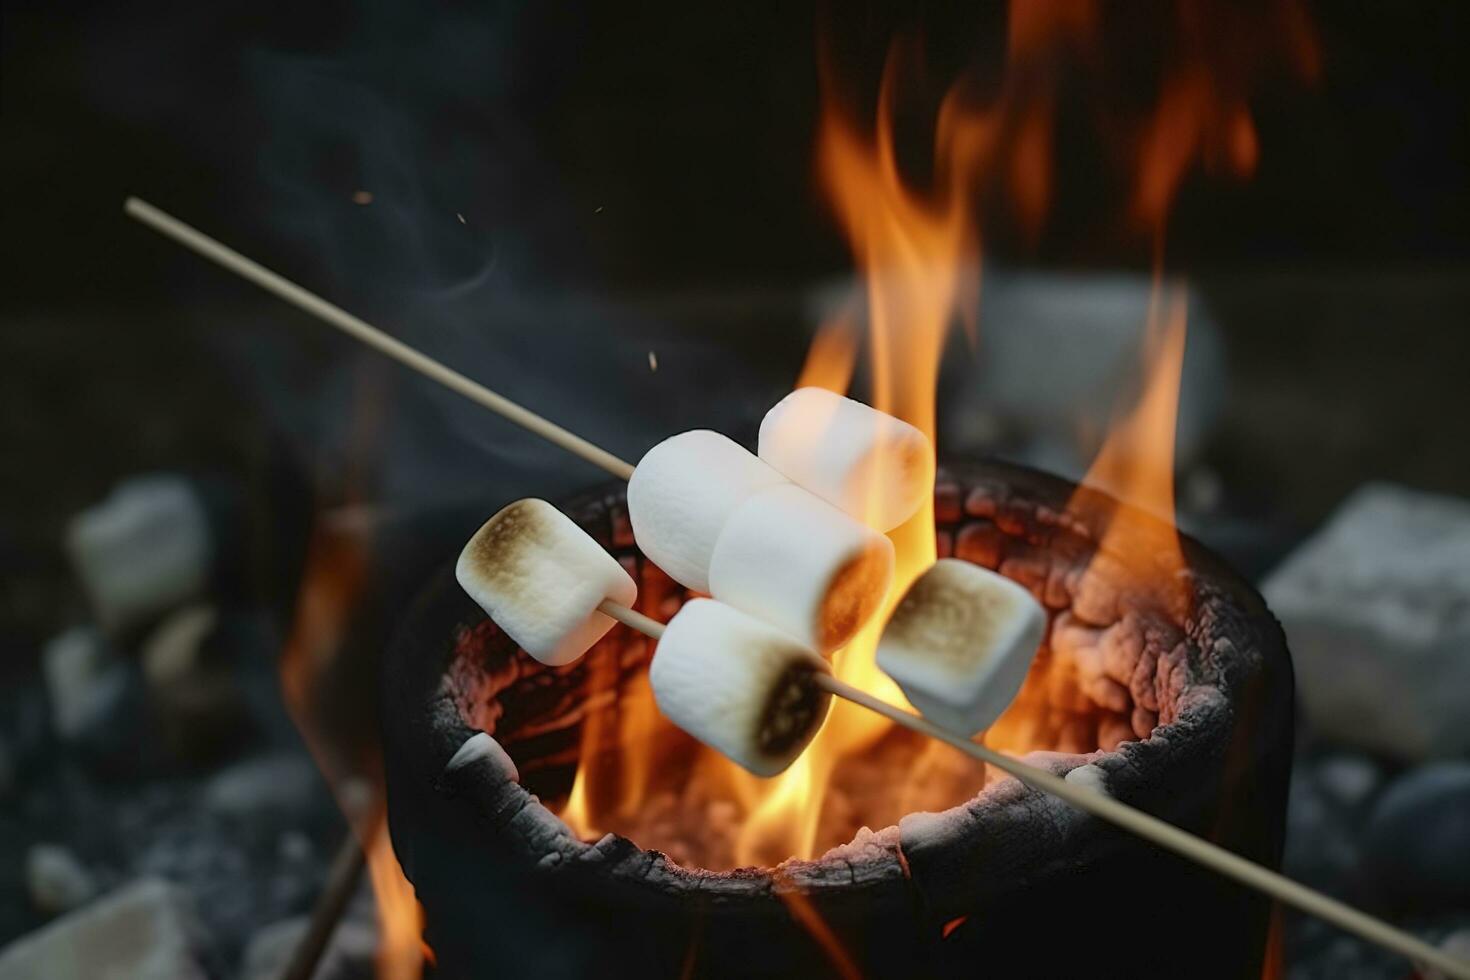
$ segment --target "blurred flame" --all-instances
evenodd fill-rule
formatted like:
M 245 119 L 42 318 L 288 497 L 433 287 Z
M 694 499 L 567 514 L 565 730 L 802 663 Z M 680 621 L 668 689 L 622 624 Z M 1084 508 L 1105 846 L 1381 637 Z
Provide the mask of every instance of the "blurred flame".
M 367 869 L 375 897 L 379 924 L 379 945 L 375 959 L 377 976 L 382 980 L 417 980 L 422 974 L 427 951 L 421 938 L 423 929 L 423 914 L 412 887 L 403 874 L 391 844 L 386 821 L 381 820 L 365 848 Z
M 309 542 L 295 616 L 280 658 L 281 682 L 287 709 L 333 792 L 364 853 L 380 926 L 376 973 L 381 980 L 419 980 L 424 959 L 422 909 L 392 850 L 382 803 L 384 792 L 381 760 L 373 746 L 346 743 L 323 719 L 317 697 L 345 647 L 351 615 L 368 579 L 368 557 L 361 526 L 323 519 Z M 353 799 L 353 789 L 367 785 L 370 799 Z

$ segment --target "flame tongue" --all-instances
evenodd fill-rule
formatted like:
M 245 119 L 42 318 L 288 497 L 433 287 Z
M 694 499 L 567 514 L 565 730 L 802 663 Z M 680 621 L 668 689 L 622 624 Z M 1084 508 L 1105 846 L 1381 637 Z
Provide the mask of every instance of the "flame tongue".
M 1030 241 L 1036 241 L 1052 202 L 1052 148 L 1063 63 L 1074 60 L 1090 81 L 1109 82 L 1110 68 L 1102 47 L 1104 9 L 1094 0 L 1010 4 L 1006 71 L 992 101 L 982 107 L 954 85 L 939 104 L 927 186 L 904 180 L 893 136 L 900 46 L 891 49 L 871 125 L 840 106 L 831 58 L 822 51 L 823 102 L 816 149 L 817 175 L 865 283 L 817 334 L 799 382 L 845 393 L 852 381 L 860 348 L 866 348 L 871 404 L 935 437 L 935 392 L 949 322 L 962 319 L 976 341 L 983 192 L 994 189 Z M 835 706 L 823 731 L 793 767 L 776 780 L 759 781 L 673 730 L 654 710 L 645 684 L 618 679 L 618 650 L 603 650 L 614 668 L 594 675 L 589 697 L 615 707 L 588 713 L 576 783 L 564 817 L 584 838 L 615 829 L 686 862 L 710 868 L 776 864 L 789 857 L 806 857 L 863 825 L 880 826 L 909 810 L 949 806 L 984 784 L 984 771 L 959 771 L 957 757 L 929 743 L 909 744 L 891 767 L 878 759 L 902 737 L 885 722 L 843 702 Z M 1111 157 L 1135 164 L 1120 219 L 1151 236 L 1160 268 L 1165 216 L 1194 163 L 1245 176 L 1260 153 L 1247 99 L 1259 76 L 1282 56 L 1300 77 L 1318 72 L 1316 45 L 1298 2 L 1288 0 L 1263 12 L 1244 11 L 1231 4 L 1185 3 L 1167 7 L 1166 37 L 1187 57 L 1164 65 L 1158 99 L 1140 118 L 1122 117 L 1088 93 Z M 1135 411 L 1114 430 L 1087 481 L 1164 518 L 1150 529 L 1103 513 L 1101 552 L 1144 549 L 1162 591 L 1183 599 L 1183 559 L 1173 524 L 1173 440 L 1184 339 L 1183 294 L 1157 290 L 1150 318 L 1152 365 Z M 1045 678 L 1039 678 L 986 735 L 992 746 L 1019 751 L 1055 743 L 1046 730 Z M 886 609 L 832 660 L 840 678 L 881 698 L 902 701 L 898 688 L 877 670 L 873 656 Z M 898 560 L 891 604 L 935 557 L 932 503 L 890 533 Z M 857 803 L 828 793 L 834 781 L 849 789 L 857 779 L 881 780 L 882 792 Z M 641 582 L 640 606 L 661 613 L 670 585 L 655 574 Z M 1075 507 L 1099 507 L 1097 494 L 1078 493 Z

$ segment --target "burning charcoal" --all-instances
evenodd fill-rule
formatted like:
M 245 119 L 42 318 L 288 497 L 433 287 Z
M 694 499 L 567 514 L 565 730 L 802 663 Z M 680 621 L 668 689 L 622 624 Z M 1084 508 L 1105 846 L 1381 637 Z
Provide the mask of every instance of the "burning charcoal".
M 69 849 L 56 845 L 38 844 L 30 847 L 26 857 L 26 878 L 32 905 L 38 910 L 49 916 L 59 915 L 74 910 L 87 902 L 96 894 L 97 886 L 92 876 Z
M 822 388 L 807 387 L 794 390 L 765 415 L 759 431 L 759 457 L 792 481 L 879 531 L 888 531 L 913 515 L 933 489 L 935 466 L 933 447 L 924 434 L 913 425 Z
M 732 512 L 755 492 L 786 482 L 779 473 L 724 435 L 706 430 L 694 430 L 674 435 L 650 449 L 640 461 L 627 487 L 628 513 L 639 548 L 668 575 L 691 590 L 710 592 L 709 569 L 716 542 Z
M 659 709 L 676 725 L 759 776 L 774 776 L 788 767 L 820 728 L 830 703 L 830 695 L 814 684 L 813 671 L 830 672 L 826 662 L 790 637 L 721 602 L 697 598 L 686 604 L 668 625 L 657 646 L 648 674 Z
M 596 608 L 606 599 L 627 607 L 636 599 L 637 587 L 622 566 L 573 521 L 547 502 L 529 498 L 509 504 L 486 522 L 464 547 L 455 569 L 460 585 L 510 637 L 539 662 L 555 666 L 575 661 L 613 627 L 614 621 Z
M 714 597 L 770 623 L 823 654 L 844 645 L 879 609 L 892 582 L 895 548 L 886 538 L 799 487 L 786 483 L 752 495 L 732 513 L 716 544 L 710 567 L 710 585 Z
M 1470 763 L 1458 761 L 1424 765 L 1399 777 L 1386 789 L 1374 808 L 1364 833 L 1364 863 L 1381 892 L 1381 897 L 1394 906 L 1429 911 L 1462 907 L 1470 903 Z
M 191 483 L 181 476 L 156 475 L 132 479 L 119 485 L 106 500 L 73 518 L 66 533 L 66 548 L 102 625 L 112 631 L 127 629 L 201 593 L 208 582 L 213 554 L 205 507 Z
M 1470 689 L 1470 614 L 1470 503 L 1379 484 L 1361 489 L 1340 508 L 1327 527 L 1290 557 L 1269 579 L 1262 589 L 1290 639 L 1300 693 L 1308 718 L 1318 731 L 1338 741 L 1413 761 L 1470 752 L 1470 725 L 1466 725 L 1460 693 Z
M 150 980 L 205 980 L 207 975 L 198 958 L 204 946 L 204 936 L 191 911 L 192 901 L 184 891 L 157 878 L 146 878 L 99 899 L 0 950 L 0 980 L 32 980 L 43 976 L 55 980 L 93 980 L 100 977 L 124 977 Z
M 936 563 L 914 583 L 899 604 L 880 639 L 877 656 L 878 666 L 898 683 L 912 704 L 931 721 L 968 736 L 989 726 L 1013 700 L 1024 681 L 1045 629 L 1046 614 L 1028 591 L 1009 579 L 964 561 L 947 558 Z

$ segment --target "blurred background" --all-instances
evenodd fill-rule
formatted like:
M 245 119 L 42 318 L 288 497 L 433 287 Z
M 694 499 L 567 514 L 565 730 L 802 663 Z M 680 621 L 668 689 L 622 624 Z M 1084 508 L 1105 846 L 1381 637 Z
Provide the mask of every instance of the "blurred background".
M 891 41 L 911 39 L 896 148 L 907 173 L 924 182 L 939 99 L 957 77 L 982 101 L 1013 84 L 1004 6 L 408 3 L 7 3 L 0 7 L 0 160 L 4 221 L 0 339 L 0 948 L 0 978 L 24 976 L 35 941 L 87 951 L 107 902 L 133 916 L 135 951 L 96 950 L 152 976 L 275 977 L 300 936 L 351 813 L 368 813 L 379 790 L 375 659 L 403 604 L 485 516 L 515 496 L 561 497 L 603 476 L 373 355 L 123 217 L 124 196 L 142 196 L 537 411 L 630 459 L 673 430 L 711 426 L 751 445 L 762 412 L 795 382 L 814 334 L 852 295 L 854 260 L 815 178 L 820 36 L 856 113 L 871 113 Z M 1021 221 L 1002 188 L 976 202 L 984 262 L 976 331 L 953 330 L 938 394 L 940 456 L 1000 455 L 1079 478 L 1133 392 L 1155 260 L 1191 290 L 1175 462 L 1178 521 L 1259 584 L 1286 627 L 1298 673 L 1300 724 L 1284 867 L 1289 873 L 1441 942 L 1470 942 L 1470 458 L 1462 425 L 1470 416 L 1469 66 L 1462 56 L 1470 8 L 1445 4 L 1136 5 L 1106 14 L 1094 39 L 1025 65 L 1055 88 L 1048 201 L 1042 218 Z M 1214 162 L 1208 144 L 1183 172 L 1161 225 L 1139 232 L 1117 141 L 1191 60 L 1249 105 L 1254 153 Z M 1315 922 L 1287 916 L 1283 964 L 1288 977 L 1405 977 L 1405 964 Z M 313 632 L 302 569 L 345 538 L 359 559 L 329 657 Z M 366 884 L 327 955 L 339 975 L 370 975 L 384 942 Z

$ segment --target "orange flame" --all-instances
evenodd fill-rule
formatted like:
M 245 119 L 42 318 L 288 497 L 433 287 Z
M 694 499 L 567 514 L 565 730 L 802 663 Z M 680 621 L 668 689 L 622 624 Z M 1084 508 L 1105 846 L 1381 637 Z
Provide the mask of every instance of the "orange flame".
M 280 659 L 282 688 L 288 711 L 333 791 L 364 854 L 374 896 L 379 927 L 377 974 L 380 980 L 419 980 L 424 959 L 422 910 L 392 850 L 381 800 L 385 799 L 380 759 L 371 745 L 348 744 L 324 722 L 316 699 L 344 652 L 353 609 L 366 584 L 368 569 L 367 552 L 360 526 L 324 518 L 310 540 L 295 617 Z M 367 785 L 370 799 L 354 799 L 353 788 Z
M 1104 8 L 1094 0 L 1059 0 L 1046 3 L 1010 3 L 1005 74 L 993 96 L 981 103 L 972 78 L 953 83 L 936 107 L 932 151 L 915 180 L 901 164 L 894 133 L 904 69 L 917 46 L 899 42 L 891 46 L 871 119 L 839 99 L 840 78 L 828 50 L 818 51 L 823 100 L 816 141 L 817 179 L 863 276 L 863 291 L 851 296 L 815 335 L 798 383 L 846 392 L 864 353 L 872 405 L 910 422 L 934 439 L 939 363 L 949 326 L 958 319 L 976 342 L 983 213 L 1006 214 L 1034 242 L 1054 204 L 1054 140 L 1061 84 L 1074 62 L 1093 78 L 1108 73 L 1102 45 Z M 622 650 L 593 651 L 603 663 L 591 670 L 578 772 L 563 817 L 584 839 L 615 829 L 684 862 L 714 868 L 777 863 L 790 856 L 807 857 L 832 840 L 824 816 L 837 809 L 830 789 L 891 744 L 892 726 L 850 705 L 839 702 L 816 740 L 787 772 L 772 781 L 757 780 L 705 747 L 690 742 L 656 714 L 645 681 L 619 678 Z M 1300 75 L 1314 77 L 1319 60 L 1305 15 L 1295 0 L 1287 0 L 1264 15 L 1235 12 L 1230 4 L 1182 1 L 1168 8 L 1184 59 L 1165 65 L 1158 97 L 1140 119 L 1100 114 L 1109 139 L 1118 136 L 1133 170 L 1121 220 L 1152 235 L 1159 269 L 1165 216 L 1190 168 L 1198 164 L 1244 176 L 1254 168 L 1261 149 L 1247 100 L 1264 69 L 1283 47 Z M 1087 480 L 1164 517 L 1155 554 L 1161 574 L 1171 582 L 1184 563 L 1173 527 L 1173 433 L 1185 328 L 1182 292 L 1157 289 L 1149 321 L 1151 367 L 1138 405 L 1107 442 Z M 903 779 L 885 776 L 884 805 L 932 807 L 958 801 L 937 798 L 929 782 L 942 773 L 946 787 L 983 786 L 984 772 L 956 772 L 957 758 L 940 750 L 907 754 Z M 898 688 L 876 669 L 873 655 L 884 612 L 832 660 L 839 677 L 884 699 L 902 701 Z M 935 559 L 932 507 L 890 533 L 899 556 L 893 599 Z M 996 747 L 1020 751 L 1051 744 L 1020 701 L 987 736 Z M 640 585 L 639 608 L 664 618 L 672 585 L 649 566 Z

